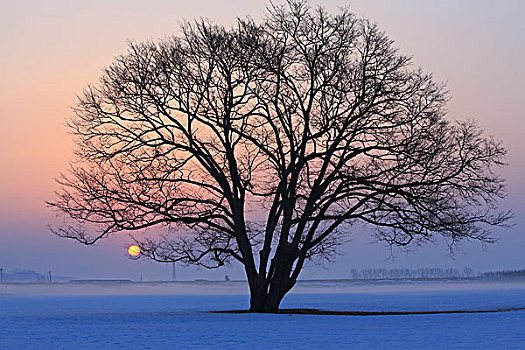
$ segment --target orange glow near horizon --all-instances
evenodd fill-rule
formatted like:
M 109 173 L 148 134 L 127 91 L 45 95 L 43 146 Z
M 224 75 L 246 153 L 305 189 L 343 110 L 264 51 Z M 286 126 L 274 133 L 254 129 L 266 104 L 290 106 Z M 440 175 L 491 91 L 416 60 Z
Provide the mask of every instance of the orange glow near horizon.
M 128 249 L 128 254 L 133 257 L 137 257 L 140 253 L 140 247 L 136 245 L 130 245 Z

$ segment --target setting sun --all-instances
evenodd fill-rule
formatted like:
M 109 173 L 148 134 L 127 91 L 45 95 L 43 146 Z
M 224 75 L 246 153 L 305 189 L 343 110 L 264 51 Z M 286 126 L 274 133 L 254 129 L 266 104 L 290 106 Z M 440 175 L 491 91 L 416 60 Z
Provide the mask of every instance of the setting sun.
M 140 247 L 136 245 L 130 245 L 128 249 L 128 254 L 131 256 L 135 257 L 139 255 L 140 253 Z

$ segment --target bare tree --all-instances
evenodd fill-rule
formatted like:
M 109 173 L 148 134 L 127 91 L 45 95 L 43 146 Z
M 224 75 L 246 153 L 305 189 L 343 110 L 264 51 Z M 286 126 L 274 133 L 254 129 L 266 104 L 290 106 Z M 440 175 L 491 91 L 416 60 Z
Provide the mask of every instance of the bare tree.
M 463 238 L 492 243 L 487 227 L 505 224 L 510 214 L 496 211 L 497 201 L 504 196 L 503 180 L 495 173 L 495 167 L 502 165 L 505 150 L 497 140 L 485 137 L 474 122 L 449 122 L 445 118 L 448 95 L 443 85 L 434 82 L 432 76 L 412 67 L 410 57 L 400 55 L 389 38 L 374 24 L 343 9 L 333 16 L 302 1 L 289 0 L 284 6 L 271 6 L 262 25 L 242 18 L 232 30 L 204 21 L 182 25 L 182 34 L 156 43 L 130 43 L 128 53 L 119 57 L 105 72 L 97 85 L 88 87 L 80 97 L 69 124 L 77 142 L 76 157 L 70 172 L 59 179 L 61 188 L 51 206 L 73 221 L 52 229 L 57 234 L 89 245 L 116 232 L 138 230 L 165 224 L 173 234 L 135 240 L 146 257 L 163 262 L 181 261 L 214 269 L 235 259 L 244 266 L 251 293 L 251 311 L 276 311 L 284 295 L 294 286 L 306 260 L 316 257 L 331 259 L 344 235 L 352 230 L 352 225 L 363 222 L 375 226 L 377 237 L 391 245 L 408 246 L 443 236 L 452 247 Z

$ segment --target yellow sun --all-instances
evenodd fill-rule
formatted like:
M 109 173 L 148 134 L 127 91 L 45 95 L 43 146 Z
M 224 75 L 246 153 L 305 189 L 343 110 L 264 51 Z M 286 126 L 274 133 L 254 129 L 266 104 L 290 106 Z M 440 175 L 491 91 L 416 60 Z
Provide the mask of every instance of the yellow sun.
M 131 256 L 135 257 L 139 255 L 140 253 L 140 247 L 136 245 L 130 245 L 128 249 L 128 254 Z

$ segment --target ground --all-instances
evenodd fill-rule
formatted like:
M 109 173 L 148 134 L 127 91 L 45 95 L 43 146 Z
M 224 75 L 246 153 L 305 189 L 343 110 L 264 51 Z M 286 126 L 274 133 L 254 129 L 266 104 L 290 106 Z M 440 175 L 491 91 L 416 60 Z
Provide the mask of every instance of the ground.
M 273 314 L 231 314 L 211 313 L 207 311 L 239 309 L 248 305 L 245 283 L 239 282 L 183 282 L 171 284 L 153 283 L 106 284 L 102 283 L 38 285 L 0 285 L 0 349 L 269 349 L 360 349 L 364 348 L 471 349 L 520 349 L 525 343 L 525 311 L 467 314 L 379 316 L 333 316 Z M 303 282 L 285 299 L 282 308 L 314 308 L 327 310 L 368 311 L 482 310 L 525 307 L 525 282 L 506 283 L 424 282 L 399 284 L 386 281 L 371 283 L 327 282 Z

